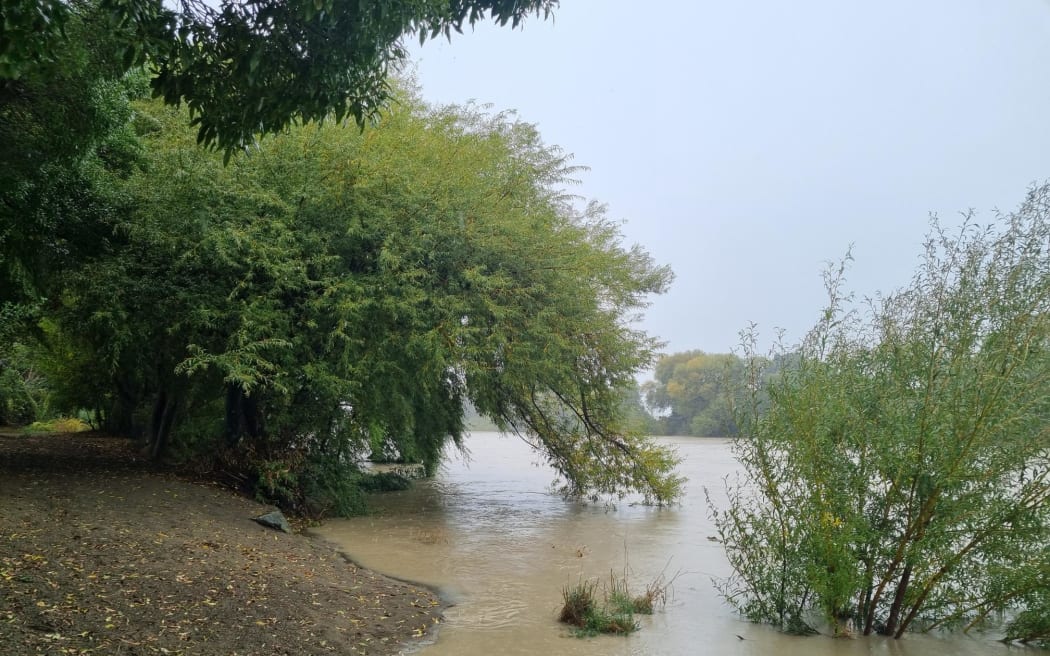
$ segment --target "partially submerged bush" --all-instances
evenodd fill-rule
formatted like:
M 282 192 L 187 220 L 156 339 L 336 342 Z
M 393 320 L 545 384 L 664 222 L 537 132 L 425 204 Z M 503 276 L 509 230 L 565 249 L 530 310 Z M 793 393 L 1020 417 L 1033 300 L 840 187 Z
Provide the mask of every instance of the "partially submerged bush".
M 642 593 L 632 598 L 632 606 L 635 613 L 650 615 L 653 613 L 656 606 L 664 606 L 667 601 L 671 585 L 675 577 L 668 579 L 662 574 L 650 582 Z
M 1018 211 L 983 229 L 968 218 L 955 234 L 934 223 L 918 271 L 907 287 L 869 301 L 861 313 L 843 288 L 843 267 L 827 271 L 828 306 L 816 326 L 796 350 L 774 349 L 773 356 L 788 357 L 793 364 L 768 377 L 764 367 L 774 360 L 757 353 L 754 330 L 743 333 L 748 364 L 747 401 L 738 413 L 744 437 L 733 444 L 744 471 L 729 483 L 729 503 L 712 511 L 734 575 L 720 585 L 724 596 L 746 617 L 796 634 L 824 630 L 837 635 L 881 633 L 899 638 L 909 630 L 970 629 L 1016 617 L 1007 628 L 1007 638 L 1034 641 L 1050 635 L 1050 485 L 1050 430 L 1050 210 L 1050 184 L 1035 188 Z
M 608 583 L 602 586 L 600 601 L 598 580 L 582 580 L 563 589 L 563 604 L 558 621 L 576 627 L 576 634 L 581 637 L 602 634 L 616 634 L 625 635 L 636 631 L 639 627 L 634 614 L 652 614 L 655 606 L 666 602 L 671 583 L 662 574 L 647 585 L 643 594 L 631 595 L 626 573 L 622 576 L 610 575 Z
M 559 616 L 559 622 L 579 627 L 584 627 L 587 621 L 587 616 L 593 613 L 597 603 L 595 594 L 597 586 L 597 581 L 581 581 L 576 584 L 563 589 L 563 597 L 564 603 Z
M 581 581 L 576 584 L 563 589 L 563 606 L 559 616 L 559 621 L 576 627 L 576 634 L 580 636 L 591 636 L 599 634 L 628 634 L 638 629 L 638 625 L 634 618 L 629 597 L 626 597 L 627 603 L 623 603 L 624 599 L 617 591 L 604 590 L 604 600 L 600 604 L 597 593 L 598 581 Z
M 180 463 L 181 469 L 219 480 L 260 502 L 275 505 L 286 513 L 317 520 L 332 516 L 346 517 L 364 514 L 367 510 L 367 494 L 405 490 L 412 486 L 412 480 L 403 471 L 381 472 L 362 471 L 354 460 L 309 457 L 304 452 L 292 450 L 280 455 L 264 456 L 254 450 L 242 447 L 225 449 L 214 455 L 187 459 Z
M 357 481 L 359 488 L 363 491 L 372 493 L 398 491 L 406 490 L 412 486 L 412 481 L 400 473 L 396 472 L 376 472 L 374 473 L 363 473 L 358 476 Z
M 311 462 L 303 473 L 303 479 L 299 493 L 301 497 L 299 512 L 317 518 L 332 515 L 344 517 L 364 514 L 367 510 L 366 494 L 375 493 L 407 490 L 412 484 L 411 480 L 396 472 L 382 472 L 374 473 L 364 472 L 350 466 L 342 466 L 326 461 Z

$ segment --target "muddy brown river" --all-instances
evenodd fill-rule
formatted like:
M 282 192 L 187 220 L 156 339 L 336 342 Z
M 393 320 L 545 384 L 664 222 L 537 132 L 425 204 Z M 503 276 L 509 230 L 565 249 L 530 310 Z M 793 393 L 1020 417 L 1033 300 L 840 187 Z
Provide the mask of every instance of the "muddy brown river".
M 336 543 L 357 562 L 390 575 L 435 586 L 451 604 L 436 642 L 422 649 L 421 656 L 562 655 L 719 655 L 832 656 L 865 655 L 938 656 L 1041 652 L 1002 646 L 991 635 L 909 636 L 899 641 L 882 638 L 834 639 L 827 637 L 791 637 L 740 619 L 720 598 L 711 579 L 730 573 L 720 544 L 707 539 L 715 533 L 704 498 L 704 486 L 718 493 L 724 477 L 739 468 L 725 439 L 660 438 L 677 448 L 684 461 L 680 470 L 689 480 L 681 506 L 659 509 L 622 503 L 615 507 L 569 502 L 547 491 L 554 475 L 518 438 L 490 433 L 475 433 L 466 440 L 470 459 L 454 454 L 434 480 L 424 482 L 407 491 L 382 495 L 374 500 L 375 515 L 328 523 L 314 532 Z M 641 616 L 641 630 L 629 637 L 574 638 L 556 619 L 563 587 L 584 578 L 608 578 L 611 572 L 621 573 L 626 569 L 635 588 L 660 575 L 676 576 L 667 605 L 650 617 Z

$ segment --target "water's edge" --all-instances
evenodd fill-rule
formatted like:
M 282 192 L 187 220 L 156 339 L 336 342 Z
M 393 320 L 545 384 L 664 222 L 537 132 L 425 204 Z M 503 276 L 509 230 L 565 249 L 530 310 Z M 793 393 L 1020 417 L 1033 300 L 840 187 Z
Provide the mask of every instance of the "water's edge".
M 389 580 L 429 591 L 437 598 L 440 603 L 438 616 L 440 621 L 428 625 L 425 633 L 417 640 L 403 644 L 406 650 L 401 653 L 415 653 L 435 643 L 438 639 L 441 627 L 445 625 L 445 611 L 449 608 L 455 606 L 441 587 L 430 583 L 403 578 L 386 571 L 365 566 L 356 560 L 337 542 L 318 532 L 312 527 L 301 532 L 304 536 L 317 541 L 333 549 L 346 563 Z

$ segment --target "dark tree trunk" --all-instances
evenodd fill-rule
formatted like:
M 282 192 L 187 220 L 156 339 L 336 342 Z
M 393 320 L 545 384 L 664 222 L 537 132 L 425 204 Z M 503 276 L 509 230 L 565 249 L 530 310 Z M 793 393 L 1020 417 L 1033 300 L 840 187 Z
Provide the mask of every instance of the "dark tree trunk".
M 254 441 L 262 435 L 262 425 L 260 408 L 256 398 L 245 393 L 239 385 L 228 385 L 226 390 L 225 435 L 227 445 L 232 447 L 239 443 L 242 438 L 247 437 Z
M 897 587 L 886 624 L 879 632 L 884 635 L 893 635 L 897 632 L 897 628 L 900 618 L 900 614 L 905 596 L 910 583 L 910 578 L 912 570 L 912 566 L 909 562 L 905 567 L 900 581 Z
M 225 441 L 228 447 L 235 446 L 240 439 L 242 434 L 241 425 L 241 409 L 240 409 L 242 394 L 239 387 L 235 385 L 227 385 L 226 391 L 225 410 Z
M 142 436 L 141 426 L 136 426 L 135 418 L 135 411 L 139 404 L 139 395 L 118 377 L 114 382 L 116 395 L 104 414 L 104 429 L 114 434 L 129 437 L 138 438 Z
M 254 396 L 244 395 L 242 401 L 242 410 L 245 433 L 254 440 L 260 437 L 262 433 L 262 424 L 258 401 Z
M 175 398 L 170 398 L 166 391 L 162 390 L 159 394 L 153 410 L 151 425 L 150 446 L 150 457 L 154 460 L 160 460 L 164 455 L 167 449 L 171 430 L 175 417 L 177 404 Z
M 861 593 L 857 613 L 857 623 L 864 622 L 861 628 L 863 635 L 870 635 L 872 628 L 870 621 L 871 614 L 869 610 L 872 604 L 873 586 L 871 579 L 871 567 L 869 566 L 866 571 L 866 577 L 867 583 L 864 589 Z

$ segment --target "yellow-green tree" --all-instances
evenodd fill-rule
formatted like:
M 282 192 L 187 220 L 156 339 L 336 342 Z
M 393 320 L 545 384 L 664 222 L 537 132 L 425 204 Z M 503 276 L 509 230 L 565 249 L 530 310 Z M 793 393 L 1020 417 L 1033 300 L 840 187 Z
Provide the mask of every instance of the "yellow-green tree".
M 744 371 L 743 360 L 732 354 L 715 354 L 694 350 L 660 357 L 655 365 L 654 380 L 645 384 L 644 390 L 647 406 L 659 416 L 656 429 L 660 434 L 704 436 L 735 436 L 737 432 L 730 393 L 739 386 Z
M 623 247 L 616 227 L 596 204 L 578 211 L 563 190 L 574 170 L 565 154 L 542 143 L 535 129 L 506 114 L 490 114 L 473 107 L 428 108 L 407 93 L 379 126 L 362 131 L 334 123 L 295 128 L 224 167 L 221 156 L 201 150 L 180 112 L 145 104 L 136 119 L 146 154 L 144 167 L 116 185 L 127 203 L 112 230 L 121 243 L 110 256 L 85 263 L 68 281 L 58 317 L 64 338 L 97 355 L 111 379 L 85 389 L 96 396 L 81 403 L 100 408 L 118 428 L 145 431 L 156 456 L 167 450 L 221 450 L 251 458 L 249 469 L 262 487 L 301 503 L 311 488 L 334 485 L 349 463 L 371 451 L 418 460 L 432 471 L 448 441 L 459 441 L 466 400 L 504 429 L 516 431 L 548 457 L 574 495 L 638 493 L 658 503 L 675 498 L 674 456 L 624 426 L 622 391 L 652 359 L 656 343 L 629 323 L 649 294 L 662 292 L 671 274 L 638 248 Z

